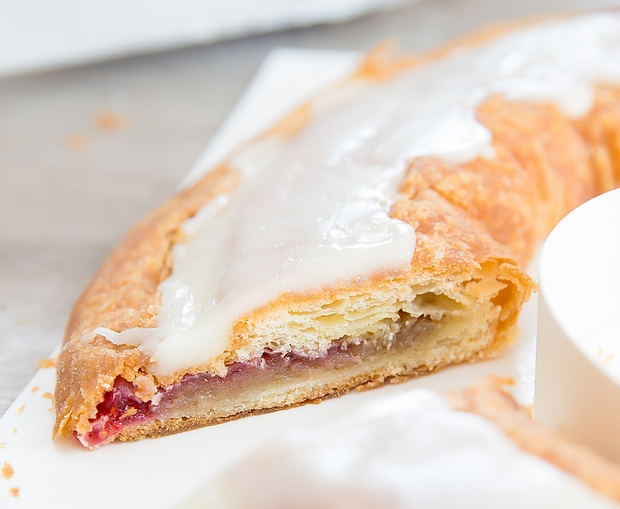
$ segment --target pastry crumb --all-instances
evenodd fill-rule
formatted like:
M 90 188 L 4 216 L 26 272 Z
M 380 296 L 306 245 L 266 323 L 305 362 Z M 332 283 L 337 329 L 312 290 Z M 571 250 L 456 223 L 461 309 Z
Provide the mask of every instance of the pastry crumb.
M 404 383 L 410 380 L 413 377 L 406 375 L 399 375 L 397 376 L 392 376 L 388 381 L 392 384 L 399 384 Z
M 606 354 L 606 353 L 602 347 L 600 347 L 596 355 L 603 362 L 607 364 L 611 362 L 615 356 L 615 354 Z
M 14 472 L 14 471 L 11 465 L 6 461 L 5 460 L 1 469 L 0 467 L 0 471 L 5 479 L 9 479 L 13 476 Z
M 120 419 L 121 419 L 135 415 L 137 413 L 137 409 L 133 407 L 131 407 L 121 415 Z
M 10 490 L 11 495 L 16 498 L 19 496 L 19 491 L 20 491 L 18 487 L 11 487 Z
M 78 133 L 68 136 L 66 142 L 67 146 L 70 151 L 82 151 L 87 147 L 88 143 L 88 139 L 85 135 Z
M 383 383 L 378 381 L 373 381 L 357 386 L 356 389 L 357 392 L 362 392 L 373 389 L 382 385 L 383 385 Z
M 27 404 L 23 404 L 22 406 L 18 408 L 17 413 L 18 416 L 21 416 L 22 413 L 26 405 Z
M 53 398 L 53 394 L 50 394 L 52 393 L 45 391 L 42 395 L 42 397 L 47 399 L 51 399 Z
M 30 392 L 33 393 L 38 391 L 39 389 L 39 387 L 38 386 L 34 386 L 31 390 Z
M 4 449 L 6 445 L 6 443 L 2 442 L 0 444 L 0 449 Z
M 56 361 L 55 359 L 51 359 L 47 358 L 49 359 L 39 359 L 35 361 L 39 367 L 39 368 L 44 369 L 57 366 L 56 365 Z
M 126 122 L 125 117 L 114 112 L 110 110 L 102 110 L 97 113 L 95 122 L 95 126 L 103 130 L 110 131 L 118 130 L 125 126 Z

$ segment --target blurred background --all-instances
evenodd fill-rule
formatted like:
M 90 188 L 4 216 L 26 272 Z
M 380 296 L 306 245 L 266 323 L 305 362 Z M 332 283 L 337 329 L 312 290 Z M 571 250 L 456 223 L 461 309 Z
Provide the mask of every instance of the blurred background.
M 234 105 L 268 53 L 277 46 L 366 51 L 387 38 L 395 38 L 401 51 L 418 52 L 491 23 L 549 13 L 612 7 L 619 2 L 596 0 L 255 0 L 115 0 L 86 2 L 75 0 L 0 0 L 0 416 L 38 368 L 34 360 L 48 357 L 60 341 L 71 306 L 104 257 L 138 219 L 171 194 Z

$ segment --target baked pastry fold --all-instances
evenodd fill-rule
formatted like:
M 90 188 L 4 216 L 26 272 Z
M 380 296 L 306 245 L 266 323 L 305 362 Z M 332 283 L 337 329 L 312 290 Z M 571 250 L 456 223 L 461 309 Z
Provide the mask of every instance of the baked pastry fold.
M 74 435 L 91 449 L 115 439 L 126 440 L 163 435 L 339 395 L 353 388 L 400 380 L 456 363 L 492 357 L 514 342 L 518 333 L 516 323 L 520 309 L 536 286 L 523 268 L 532 255 L 540 238 L 569 210 L 618 182 L 620 107 L 619 88 L 596 86 L 593 106 L 576 121 L 553 103 L 510 100 L 498 94 L 489 96 L 475 108 L 476 122 L 492 133 L 492 154 L 454 162 L 439 157 L 423 156 L 407 158 L 404 175 L 389 206 L 389 216 L 415 231 L 415 246 L 410 262 L 338 280 L 318 288 L 290 290 L 237 316 L 227 336 L 228 345 L 212 355 L 174 369 L 164 369 L 152 341 L 116 340 L 114 333 L 137 330 L 148 336 L 161 326 L 162 285 L 174 271 L 174 246 L 182 245 L 187 235 L 183 224 L 221 196 L 234 195 L 244 178 L 231 159 L 147 216 L 109 256 L 75 305 L 58 362 L 55 437 Z M 368 67 L 351 81 L 371 82 L 379 88 L 386 75 L 406 72 L 391 64 L 373 62 L 376 76 L 368 76 Z M 298 124 L 299 111 L 280 126 L 296 126 L 285 133 L 284 142 L 297 139 L 307 126 Z M 277 129 L 265 136 L 283 136 Z M 463 42 L 452 49 L 468 50 Z

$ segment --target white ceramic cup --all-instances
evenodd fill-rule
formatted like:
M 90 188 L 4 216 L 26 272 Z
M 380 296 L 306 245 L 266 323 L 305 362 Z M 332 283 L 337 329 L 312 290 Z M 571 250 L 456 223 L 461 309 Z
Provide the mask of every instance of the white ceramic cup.
M 574 440 L 590 447 L 612 460 L 620 462 L 620 189 L 604 194 L 584 204 L 565 217 L 550 234 L 541 253 L 538 333 L 534 414 L 536 419 Z

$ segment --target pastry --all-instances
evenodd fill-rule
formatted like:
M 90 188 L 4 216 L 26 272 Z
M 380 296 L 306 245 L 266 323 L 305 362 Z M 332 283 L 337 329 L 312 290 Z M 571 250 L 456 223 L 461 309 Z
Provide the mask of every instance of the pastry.
M 74 306 L 58 362 L 55 437 L 74 435 L 90 449 L 116 439 L 127 440 L 163 435 L 339 395 L 357 387 L 433 371 L 445 365 L 493 357 L 517 338 L 516 319 L 535 284 L 523 269 L 542 236 L 569 210 L 619 182 L 620 74 L 609 62 L 620 49 L 620 16 L 612 12 L 562 19 L 461 41 L 422 58 L 390 61 L 372 53 L 354 76 L 312 100 L 146 217 L 108 257 Z
M 617 508 L 620 501 L 620 468 L 583 447 L 562 438 L 534 422 L 525 408 L 519 407 L 501 385 L 504 381 L 493 376 L 464 390 L 441 394 L 425 389 L 411 389 L 392 391 L 381 398 L 357 403 L 354 409 L 334 417 L 282 432 L 273 440 L 239 459 L 205 484 L 181 507 L 188 509 L 211 507 L 222 509 L 273 509 L 293 507 L 350 508 L 472 507 L 483 508 Z M 279 489 L 263 489 L 275 481 Z

